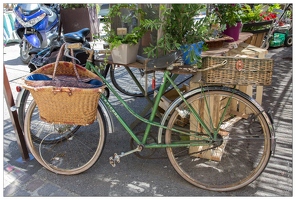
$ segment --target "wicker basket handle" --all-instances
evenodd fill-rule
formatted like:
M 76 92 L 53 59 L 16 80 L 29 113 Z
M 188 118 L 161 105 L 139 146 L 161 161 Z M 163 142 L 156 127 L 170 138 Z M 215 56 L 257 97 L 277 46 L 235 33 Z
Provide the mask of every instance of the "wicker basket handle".
M 56 71 L 59 63 L 59 61 L 62 57 L 62 55 L 64 52 L 65 47 L 66 43 L 64 43 L 61 47 L 59 52 L 55 63 L 53 75 L 52 79 L 56 79 L 55 78 Z M 77 71 L 76 64 L 74 59 L 72 59 L 72 60 L 74 71 L 79 82 L 81 80 L 79 75 Z M 71 49 L 71 56 L 74 57 L 73 55 L 74 55 L 73 49 Z
M 214 65 L 208 68 L 202 69 L 196 69 L 196 72 L 201 72 L 214 69 L 220 67 L 225 66 L 227 64 L 227 60 L 222 61 L 220 64 L 218 64 Z
M 72 90 L 69 88 L 64 88 L 58 87 L 60 88 L 53 88 L 52 92 L 54 93 L 52 94 L 56 94 L 60 92 L 66 92 L 70 97 L 72 94 Z

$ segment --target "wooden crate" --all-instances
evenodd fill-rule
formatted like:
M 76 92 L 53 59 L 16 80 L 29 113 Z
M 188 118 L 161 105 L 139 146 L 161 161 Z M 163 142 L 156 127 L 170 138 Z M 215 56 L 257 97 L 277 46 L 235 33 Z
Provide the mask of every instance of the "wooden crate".
M 230 50 L 228 53 L 228 56 L 244 56 L 260 58 L 265 58 L 268 52 L 268 50 L 257 47 L 256 46 L 245 43 L 241 43 L 238 47 L 238 48 Z M 261 106 L 262 102 L 263 90 L 263 86 L 239 86 L 239 89 L 250 96 L 251 96 L 256 99 L 256 100 Z M 253 94 L 255 90 L 256 96 L 253 95 Z
M 179 95 L 176 90 L 172 89 L 167 92 L 161 97 L 159 105 L 158 110 L 159 111 L 161 115 L 168 109 L 172 101 L 173 101 L 180 96 Z M 178 118 L 176 122 L 177 125 L 182 127 L 186 126 L 189 122 L 188 119 L 184 118 Z M 189 87 L 187 84 L 183 84 L 179 89 L 183 92 L 185 92 L 189 91 Z M 156 89 L 154 92 L 154 98 L 157 94 L 158 92 Z
M 172 89 L 165 93 L 164 94 L 161 98 L 159 105 L 160 111 L 162 113 L 168 109 L 172 101 L 174 101 L 178 96 L 179 98 L 179 96 L 176 90 Z M 187 84 L 183 84 L 179 89 L 183 92 L 189 91 L 189 86 Z M 156 89 L 154 92 L 154 96 L 155 98 L 158 92 Z
M 262 44 L 265 36 L 268 33 L 266 32 L 261 32 L 263 33 L 259 33 L 253 34 L 253 36 L 246 40 L 245 43 L 247 43 L 253 45 L 257 47 L 261 47 Z
M 274 22 L 273 20 L 269 20 L 269 21 L 258 22 L 254 23 L 245 23 L 243 26 L 242 32 L 243 31 L 249 32 L 253 33 L 253 36 L 245 41 L 245 43 L 247 43 L 253 45 L 257 47 L 261 47 L 265 36 L 270 30 L 270 28 Z
M 219 120 L 222 115 L 222 113 L 227 102 L 224 100 L 217 97 L 207 97 L 207 99 L 206 100 L 200 99 L 200 101 L 196 102 L 192 105 L 195 110 L 200 110 L 199 114 L 202 118 L 204 122 L 208 127 L 212 122 L 214 126 L 218 124 Z M 213 147 L 211 146 L 201 146 L 189 147 L 189 153 L 196 157 L 203 158 L 216 161 L 221 161 L 222 156 L 226 145 L 228 140 L 225 138 L 229 137 L 229 133 L 225 131 L 222 131 L 218 133 L 225 139 L 222 145 L 217 148 L 211 149 L 206 151 L 202 151 L 203 150 Z M 197 121 L 191 119 L 190 124 L 190 130 L 194 130 L 198 132 L 206 133 L 204 129 L 202 127 Z M 224 118 L 229 118 L 229 115 L 231 107 L 229 107 L 228 111 L 227 109 L 227 114 Z M 211 118 L 209 117 L 208 112 L 207 106 L 211 107 L 210 108 L 210 112 Z M 190 137 L 191 140 L 196 140 L 196 138 L 194 137 Z M 191 114 L 190 118 L 194 118 L 193 114 Z M 194 153 L 196 152 L 200 152 L 201 151 L 203 152 L 199 153 Z M 206 104 L 209 103 L 211 104 Z
M 242 56 L 244 55 L 250 57 L 261 58 L 265 58 L 268 52 L 268 50 L 260 48 L 250 44 L 245 43 L 241 43 L 237 48 L 233 49 L 228 52 L 227 56 L 235 56 L 237 55 Z
M 230 50 L 226 56 L 244 56 L 258 58 L 264 58 L 268 52 L 267 50 L 259 48 L 250 44 L 242 43 L 235 49 Z M 193 154 L 193 156 L 206 159 L 217 161 L 221 161 L 223 154 L 225 148 L 227 144 L 227 137 L 229 137 L 229 132 L 220 131 L 219 134 L 225 139 L 222 145 L 218 148 L 213 149 L 199 153 Z M 253 97 L 253 90 L 256 89 L 256 101 L 261 104 L 262 102 L 263 86 L 237 86 L 237 88 L 248 95 Z M 220 127 L 225 130 L 230 126 L 238 121 L 242 118 L 244 118 L 247 113 L 243 113 L 239 114 L 238 112 L 234 113 L 233 112 L 237 106 L 237 102 L 232 102 L 228 111 L 227 110 L 226 118 L 229 119 L 227 116 L 234 114 L 237 116 L 226 123 L 225 127 Z M 212 115 L 217 117 L 213 117 L 214 124 L 218 120 L 221 115 L 221 108 L 223 108 L 226 103 L 220 100 L 210 101 L 211 102 L 219 102 L 209 106 L 214 109 L 211 109 Z M 191 79 L 189 89 L 193 89 L 200 86 L 199 80 L 201 79 L 201 74 L 197 74 Z M 189 147 L 189 153 L 192 153 L 196 152 L 201 151 L 208 148 L 207 146 L 202 146 L 198 147 Z M 190 124 L 191 128 L 199 127 L 197 131 L 203 132 L 202 128 L 197 124 Z M 200 107 L 200 103 L 194 106 L 194 109 L 196 106 Z M 233 105 L 234 109 L 231 109 Z M 245 108 L 240 108 L 243 110 Z

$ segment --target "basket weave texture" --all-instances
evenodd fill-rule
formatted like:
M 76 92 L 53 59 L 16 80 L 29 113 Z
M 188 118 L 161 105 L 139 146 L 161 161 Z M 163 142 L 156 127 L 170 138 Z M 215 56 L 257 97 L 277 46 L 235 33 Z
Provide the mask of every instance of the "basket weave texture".
M 272 59 L 263 59 L 243 57 L 239 57 L 219 56 L 215 57 L 203 57 L 202 60 L 203 69 L 209 68 L 212 66 L 221 64 L 223 62 L 227 61 L 225 65 L 214 69 L 208 70 L 202 72 L 202 79 L 205 83 L 212 84 L 250 85 L 271 85 L 272 81 L 273 65 L 274 63 Z
M 36 74 L 43 74 L 55 77 L 54 81 L 29 81 L 25 78 L 23 87 L 30 91 L 38 107 L 40 116 L 41 119 L 49 123 L 66 124 L 87 125 L 93 123 L 96 118 L 97 112 L 98 101 L 102 92 L 104 91 L 104 86 L 98 87 L 87 88 L 87 85 L 83 81 L 91 79 L 95 79 L 101 81 L 97 75 L 78 65 L 70 62 L 58 61 L 57 62 L 48 64 L 36 70 L 29 75 Z M 77 79 L 77 72 L 79 77 L 80 80 Z

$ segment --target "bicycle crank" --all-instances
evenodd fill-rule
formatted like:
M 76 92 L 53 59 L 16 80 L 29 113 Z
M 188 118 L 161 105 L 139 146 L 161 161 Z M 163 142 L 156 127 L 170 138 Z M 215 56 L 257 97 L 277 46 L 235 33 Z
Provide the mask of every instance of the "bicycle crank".
M 156 148 L 145 148 L 144 150 L 143 148 L 141 152 L 136 152 L 135 155 L 140 158 L 145 159 L 151 158 L 152 155 L 156 152 Z M 147 138 L 146 144 L 153 143 L 157 143 L 157 139 L 150 133 Z M 142 131 L 135 133 L 135 134 L 140 141 L 142 140 L 144 136 L 144 132 Z M 133 138 L 131 138 L 130 143 L 130 148 L 133 149 L 138 145 Z
M 138 145 L 136 149 L 129 151 L 125 153 L 123 152 L 119 155 L 116 153 L 114 153 L 114 155 L 110 157 L 109 158 L 109 163 L 114 167 L 116 166 L 116 162 L 119 163 L 120 163 L 120 158 L 128 155 L 133 153 L 142 151 L 143 147 L 142 145 Z

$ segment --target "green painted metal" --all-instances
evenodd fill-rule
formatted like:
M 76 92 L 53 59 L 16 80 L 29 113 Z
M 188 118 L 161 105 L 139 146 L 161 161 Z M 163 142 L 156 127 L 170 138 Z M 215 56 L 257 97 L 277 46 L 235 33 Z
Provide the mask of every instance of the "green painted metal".
M 186 101 L 177 85 L 174 82 L 175 76 L 170 77 L 170 72 L 166 71 L 164 74 L 164 83 L 160 87 L 159 91 L 155 99 L 151 114 L 148 120 L 144 118 L 135 112 L 122 98 L 112 86 L 108 82 L 98 71 L 91 63 L 87 63 L 88 67 L 89 67 L 99 76 L 109 89 L 122 104 L 131 114 L 141 121 L 147 124 L 144 135 L 144 136 L 141 142 L 138 137 L 137 137 L 130 127 L 124 120 L 111 104 L 106 97 L 102 93 L 102 100 L 119 121 L 126 130 L 135 141 L 137 144 L 145 146 L 145 148 L 156 148 L 179 147 L 183 147 L 196 146 L 208 144 L 209 141 L 212 140 L 212 134 L 210 130 L 190 104 Z M 202 127 L 205 129 L 208 136 L 206 137 L 202 136 L 198 136 L 199 132 L 194 132 L 190 133 L 179 130 L 172 128 L 172 131 L 178 132 L 187 136 L 193 136 L 197 138 L 197 140 L 191 140 L 183 141 L 175 143 L 167 144 L 160 144 L 154 143 L 150 144 L 146 144 L 148 136 L 152 126 L 155 126 L 161 128 L 168 129 L 167 127 L 162 125 L 159 123 L 154 121 L 157 111 L 159 103 L 163 94 L 169 85 L 172 85 L 173 87 L 178 93 L 182 99 L 189 108 L 191 113 L 195 116 L 196 120 L 198 120 Z

